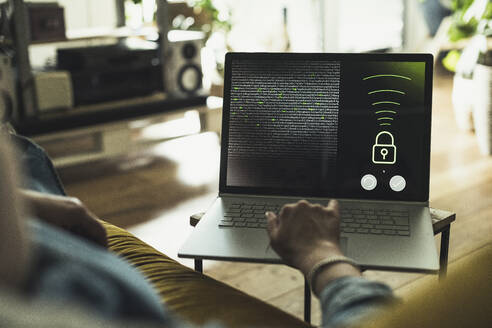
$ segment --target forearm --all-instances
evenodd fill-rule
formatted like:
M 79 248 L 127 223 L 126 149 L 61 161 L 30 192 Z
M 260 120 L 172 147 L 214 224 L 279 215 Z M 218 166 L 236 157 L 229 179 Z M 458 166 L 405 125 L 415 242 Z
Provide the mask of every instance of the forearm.
M 320 293 L 320 301 L 323 321 L 321 326 L 325 328 L 341 327 L 345 327 L 349 326 L 354 327 L 361 326 L 362 321 L 365 317 L 373 315 L 378 311 L 388 310 L 386 308 L 395 301 L 392 291 L 389 286 L 382 283 L 367 280 L 361 277 L 347 276 L 333 280 L 322 289 Z
M 27 190 L 19 190 L 19 194 L 34 216 L 40 220 L 63 229 L 71 233 L 89 240 L 103 247 L 107 247 L 106 233 L 98 218 L 77 198 L 54 195 Z
M 375 282 L 369 281 L 361 277 L 361 273 L 358 267 L 352 264 L 344 262 L 335 262 L 322 267 L 312 279 L 312 289 L 316 296 L 320 298 L 323 316 L 323 327 L 343 327 L 355 324 L 361 320 L 365 315 L 369 315 L 386 304 L 393 300 L 393 295 L 391 290 L 387 285 Z M 323 242 L 312 252 L 307 256 L 298 260 L 299 268 L 308 279 L 314 267 L 319 263 L 325 259 L 333 257 L 341 257 L 343 255 L 336 243 Z

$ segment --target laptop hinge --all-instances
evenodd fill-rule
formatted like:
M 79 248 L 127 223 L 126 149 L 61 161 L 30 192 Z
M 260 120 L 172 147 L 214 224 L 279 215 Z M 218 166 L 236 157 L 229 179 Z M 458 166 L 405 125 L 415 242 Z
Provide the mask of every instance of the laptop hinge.
M 319 200 L 320 201 L 326 201 L 332 197 L 309 197 L 286 195 L 258 195 L 248 194 L 226 193 L 219 193 L 219 197 L 236 197 L 243 198 L 241 197 L 252 198 L 273 198 L 284 199 L 286 198 L 295 200 L 296 199 L 307 199 L 315 201 Z M 416 206 L 423 207 L 421 206 L 429 207 L 429 201 L 420 202 L 412 201 L 395 201 L 381 200 L 359 199 L 354 199 L 338 198 L 339 201 L 346 202 L 360 202 L 381 203 L 381 204 L 389 202 L 393 204 L 411 205 Z

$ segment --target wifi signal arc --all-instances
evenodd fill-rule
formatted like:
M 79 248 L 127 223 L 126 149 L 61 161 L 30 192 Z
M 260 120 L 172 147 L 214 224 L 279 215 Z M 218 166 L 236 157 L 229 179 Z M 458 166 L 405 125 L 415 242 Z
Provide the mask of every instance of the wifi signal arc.
M 389 89 L 381 89 L 379 90 L 375 90 L 368 92 L 368 96 L 369 95 L 377 93 L 388 92 L 396 93 L 400 94 L 405 95 L 405 92 L 399 90 Z
M 400 103 L 399 102 L 389 101 L 378 101 L 380 102 L 376 102 L 372 103 L 373 106 L 381 104 L 389 104 L 398 105 L 399 107 Z
M 391 126 L 394 119 L 393 117 L 389 117 L 388 114 L 395 115 L 398 113 L 394 110 L 385 108 L 380 105 L 391 105 L 388 107 L 395 106 L 401 106 L 401 102 L 386 100 L 375 101 L 371 105 L 375 110 L 376 108 L 375 114 L 382 117 L 377 117 L 377 121 L 379 125 L 384 127 Z M 363 82 L 364 81 L 372 79 L 387 78 L 394 78 L 408 80 L 412 81 L 412 78 L 403 75 L 393 74 L 376 74 L 368 76 L 362 78 Z M 372 95 L 376 94 L 387 95 L 395 94 L 406 95 L 406 92 L 399 90 L 389 88 L 372 90 L 367 92 L 368 95 Z
M 411 78 L 406 76 L 393 74 L 376 74 L 378 75 L 373 75 L 365 77 L 361 80 L 366 80 L 376 78 L 387 77 L 391 77 L 400 78 L 408 80 L 412 80 Z

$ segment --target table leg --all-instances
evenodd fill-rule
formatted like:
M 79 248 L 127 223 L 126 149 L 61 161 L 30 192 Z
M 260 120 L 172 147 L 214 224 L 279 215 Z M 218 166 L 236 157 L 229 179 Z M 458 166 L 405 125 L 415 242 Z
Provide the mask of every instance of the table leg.
M 450 231 L 450 225 L 448 225 L 441 233 L 440 260 L 439 258 L 440 264 L 439 277 L 440 281 L 441 279 L 445 278 L 447 272 L 448 258 L 449 247 Z
M 195 272 L 196 271 L 202 273 L 203 273 L 203 263 L 202 259 L 194 259 Z
M 311 292 L 309 284 L 307 280 L 305 278 L 304 295 L 304 321 L 308 323 L 311 323 Z

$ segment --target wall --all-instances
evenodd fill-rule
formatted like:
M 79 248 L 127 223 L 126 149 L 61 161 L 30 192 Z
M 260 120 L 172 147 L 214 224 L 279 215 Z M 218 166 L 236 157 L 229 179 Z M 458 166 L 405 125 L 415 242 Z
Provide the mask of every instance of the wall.
M 90 34 L 112 29 L 116 26 L 116 21 L 115 0 L 58 0 L 59 5 L 64 7 L 65 22 L 66 28 L 66 33 L 67 37 L 71 37 Z M 33 68 L 40 68 L 54 64 L 57 47 L 69 46 L 67 43 L 50 43 L 52 44 L 31 45 L 29 53 L 31 64 Z M 71 43 L 70 46 L 85 46 L 88 42 L 78 42 L 76 43 Z M 45 2 L 48 0 L 29 0 L 29 2 Z
M 283 51 L 285 43 L 282 24 L 282 7 L 288 7 L 288 28 L 291 50 L 296 51 L 360 52 L 387 48 L 398 49 L 406 42 L 405 51 L 417 51 L 427 35 L 426 29 L 418 5 L 418 0 L 286 0 L 215 0 L 214 4 L 225 12 L 230 11 L 231 15 L 231 21 L 234 26 L 229 36 L 229 43 L 234 51 Z M 407 29 L 404 28 L 405 16 L 408 23 Z
M 260 0 L 216 0 L 220 7 L 231 10 L 231 19 L 233 27 L 229 36 L 229 43 L 235 51 L 284 51 L 286 43 L 283 26 L 283 11 L 284 6 L 288 9 L 287 14 L 288 31 L 290 42 L 291 51 L 320 51 L 320 43 L 319 16 L 318 0 L 272 0 L 268 1 Z
M 58 0 L 57 2 L 63 7 L 65 8 L 65 16 L 66 28 L 69 32 L 77 29 L 96 28 L 111 28 L 116 26 L 115 0 Z M 29 0 L 29 2 L 47 2 L 47 0 Z

